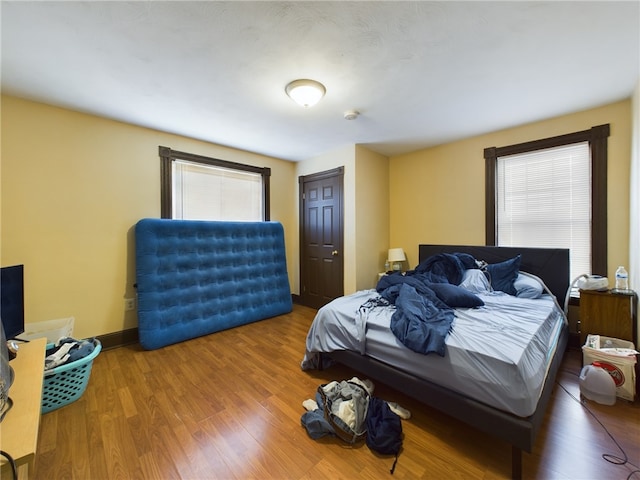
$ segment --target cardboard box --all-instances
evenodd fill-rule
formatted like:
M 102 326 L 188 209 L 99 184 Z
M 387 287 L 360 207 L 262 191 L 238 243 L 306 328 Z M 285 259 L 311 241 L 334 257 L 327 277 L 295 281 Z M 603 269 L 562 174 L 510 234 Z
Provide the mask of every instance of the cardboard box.
M 588 335 L 585 344 L 582 348 L 583 356 L 583 365 L 594 364 L 603 368 L 612 376 L 616 385 L 616 396 L 630 401 L 635 401 L 636 389 L 636 377 L 635 366 L 637 362 L 637 352 L 633 343 L 619 339 L 597 335 Z
M 74 317 L 70 317 L 68 318 L 64 318 L 25 324 L 25 333 L 19 336 L 22 338 L 29 340 L 45 337 L 47 338 L 47 343 L 55 343 L 62 337 L 73 337 Z

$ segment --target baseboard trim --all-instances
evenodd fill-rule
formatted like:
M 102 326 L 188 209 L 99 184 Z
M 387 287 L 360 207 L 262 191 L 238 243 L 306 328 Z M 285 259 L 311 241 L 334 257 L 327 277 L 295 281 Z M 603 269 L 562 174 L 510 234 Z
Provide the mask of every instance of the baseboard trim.
M 115 348 L 130 344 L 137 343 L 139 340 L 137 327 L 125 330 L 97 336 L 96 338 L 100 341 L 104 350 Z
M 95 337 L 102 343 L 102 348 L 106 350 L 123 346 L 139 342 L 138 328 L 133 328 L 125 330 L 102 335 Z M 293 304 L 300 304 L 300 296 L 295 294 L 291 294 Z

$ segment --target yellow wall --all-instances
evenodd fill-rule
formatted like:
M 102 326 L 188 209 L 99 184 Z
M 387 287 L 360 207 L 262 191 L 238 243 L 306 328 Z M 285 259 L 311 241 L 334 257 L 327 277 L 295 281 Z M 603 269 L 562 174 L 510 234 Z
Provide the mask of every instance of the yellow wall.
M 629 261 L 627 269 L 629 273 L 629 287 L 637 292 L 640 291 L 640 220 L 638 213 L 640 210 L 640 79 L 639 79 L 634 90 L 631 103 L 632 103 L 631 124 L 632 135 L 630 179 L 630 199 L 629 203 L 630 207 L 629 221 L 630 225 L 629 244 Z M 638 335 L 635 341 L 636 349 L 640 344 L 640 317 L 637 321 L 637 326 L 636 330 Z
M 292 285 L 297 273 L 297 233 L 297 220 L 290 193 L 296 184 L 295 163 L 241 151 L 16 98 L 3 96 L 1 126 L 1 260 L 2 266 L 25 263 L 25 313 L 27 323 L 71 316 L 75 317 L 75 336 L 86 337 L 119 331 L 137 326 L 135 312 L 124 312 L 124 298 L 134 296 L 135 271 L 133 226 L 142 217 L 160 217 L 160 172 L 158 145 L 222 159 L 271 168 L 271 219 L 284 225 L 289 274 Z
M 344 167 L 343 184 L 343 200 L 344 204 L 343 221 L 344 230 L 343 234 L 344 240 L 344 288 L 345 294 L 354 292 L 356 288 L 356 249 L 355 238 L 356 224 L 355 217 L 356 213 L 355 204 L 356 200 L 355 183 L 355 145 L 349 145 L 297 164 L 296 173 L 297 177 L 318 173 L 340 167 Z M 299 293 L 299 243 L 299 236 L 296 243 L 296 255 L 295 264 L 296 280 L 294 292 Z M 296 230 L 299 231 L 299 188 L 296 187 L 293 200 L 296 206 Z
M 494 146 L 499 147 L 588 129 L 597 125 L 609 123 L 611 128 L 608 146 L 608 277 L 613 278 L 617 265 L 628 265 L 629 238 L 629 180 L 631 137 L 631 99 L 602 107 L 471 138 L 391 158 L 390 163 L 390 234 L 390 244 L 405 248 L 411 267 L 418 262 L 418 243 L 438 243 L 483 245 L 485 241 L 485 164 L 483 154 L 485 148 Z
M 339 167 L 344 167 L 343 191 L 344 209 L 344 293 L 349 294 L 359 290 L 374 288 L 377 280 L 377 275 L 383 268 L 388 246 L 389 217 L 388 158 L 360 146 L 350 145 L 297 164 L 297 176 L 303 176 L 330 170 Z M 299 282 L 299 260 L 296 269 L 296 274 Z M 298 192 L 296 192 L 295 202 L 298 207 Z M 297 282 L 295 292 L 300 290 Z
M 356 235 L 355 239 L 356 249 L 356 290 L 374 288 L 378 279 L 378 273 L 383 271 L 389 245 L 389 161 L 387 157 L 371 151 L 361 146 L 356 146 Z

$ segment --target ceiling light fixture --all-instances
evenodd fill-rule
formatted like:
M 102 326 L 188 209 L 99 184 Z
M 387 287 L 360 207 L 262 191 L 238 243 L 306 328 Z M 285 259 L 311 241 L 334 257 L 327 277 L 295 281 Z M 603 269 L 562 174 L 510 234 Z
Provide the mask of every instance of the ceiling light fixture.
M 299 79 L 291 82 L 284 88 L 288 96 L 297 103 L 305 108 L 313 106 L 323 97 L 326 92 L 325 87 L 320 83 L 316 81 L 307 79 Z

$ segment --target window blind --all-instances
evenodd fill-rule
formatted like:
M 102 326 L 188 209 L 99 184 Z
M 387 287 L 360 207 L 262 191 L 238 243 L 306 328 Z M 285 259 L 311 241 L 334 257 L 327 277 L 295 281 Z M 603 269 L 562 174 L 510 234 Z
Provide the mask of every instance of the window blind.
M 497 241 L 499 246 L 570 248 L 570 274 L 572 279 L 583 273 L 591 273 L 591 163 L 589 142 L 583 142 L 574 144 L 501 157 L 497 159 L 496 187 Z
M 173 194 L 173 218 L 179 219 L 202 220 L 245 221 L 263 221 L 263 183 L 261 174 L 205 165 L 176 159 L 172 164 Z

